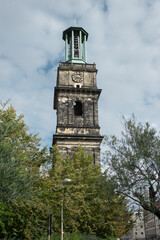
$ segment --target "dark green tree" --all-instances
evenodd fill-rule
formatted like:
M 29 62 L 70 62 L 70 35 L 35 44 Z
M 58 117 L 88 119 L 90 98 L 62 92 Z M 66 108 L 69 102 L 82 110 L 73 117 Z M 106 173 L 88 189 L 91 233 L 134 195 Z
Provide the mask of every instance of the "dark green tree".
M 45 213 L 46 207 L 43 206 L 39 200 L 38 196 L 39 190 L 37 186 L 40 179 L 40 166 L 43 166 L 48 159 L 48 154 L 45 148 L 40 148 L 40 139 L 35 135 L 28 132 L 28 128 L 23 119 L 23 115 L 17 116 L 16 112 L 12 106 L 7 107 L 7 104 L 2 104 L 0 110 L 0 239 L 34 239 L 35 234 L 40 234 L 41 230 L 39 229 L 43 229 L 44 221 L 41 227 L 39 224 L 43 221 Z
M 144 209 L 153 213 L 160 219 L 160 210 L 157 204 L 160 199 L 160 137 L 158 132 L 147 122 L 144 124 L 136 122 L 134 115 L 128 121 L 123 117 L 124 130 L 120 139 L 115 136 L 105 137 L 105 143 L 109 148 L 105 154 L 105 161 L 109 171 L 112 177 L 112 182 L 114 182 L 117 193 L 129 198 L 139 205 L 141 205 Z
M 40 141 L 38 137 L 28 132 L 28 128 L 25 123 L 22 115 L 18 116 L 12 106 L 2 106 L 0 110 L 0 239 L 40 239 L 44 232 L 47 232 L 47 224 L 48 214 L 52 212 L 53 218 L 53 231 L 60 232 L 60 219 L 62 198 L 64 201 L 64 228 L 65 232 L 81 232 L 107 238 L 107 236 L 120 237 L 127 231 L 131 225 L 129 212 L 125 200 L 114 192 L 107 174 L 103 175 L 99 166 L 93 164 L 93 158 L 87 154 L 81 146 L 79 146 L 71 159 L 68 155 L 64 160 L 55 145 L 49 156 L 45 148 L 41 149 L 40 145 Z M 62 184 L 65 178 L 71 179 L 70 183 Z
M 28 128 L 24 122 L 23 115 L 17 116 L 14 109 L 11 104 L 8 108 L 3 104 L 0 110 L 0 201 L 8 202 L 20 199 L 29 199 L 33 192 L 33 184 L 37 181 L 40 176 L 39 167 L 46 161 L 47 157 L 47 153 L 46 148 L 40 149 L 40 139 L 35 135 L 28 133 Z
M 110 185 L 106 176 L 103 176 L 101 172 L 100 166 L 93 164 L 93 158 L 85 152 L 84 148 L 79 146 L 71 159 L 68 157 L 65 159 L 62 158 L 56 146 L 53 148 L 52 157 L 52 163 L 50 168 L 47 173 L 43 176 L 41 184 L 42 189 L 47 188 L 42 193 L 43 202 L 50 205 L 50 210 L 53 215 L 53 231 L 60 232 L 60 226 L 61 204 L 62 203 L 62 197 L 64 201 L 64 226 L 65 232 L 73 232 L 77 231 L 102 237 L 113 236 L 121 236 L 129 230 L 133 223 L 130 220 L 131 214 L 128 210 L 126 202 L 124 199 L 114 194 L 113 190 L 109 192 Z M 71 182 L 62 184 L 62 180 L 66 178 L 72 179 Z

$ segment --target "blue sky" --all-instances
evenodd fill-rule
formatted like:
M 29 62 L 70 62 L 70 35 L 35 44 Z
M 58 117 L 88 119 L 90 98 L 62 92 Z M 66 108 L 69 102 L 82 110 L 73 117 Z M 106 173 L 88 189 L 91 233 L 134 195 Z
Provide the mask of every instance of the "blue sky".
M 97 82 L 99 88 L 102 88 L 102 93 L 99 100 L 99 123 L 101 127 L 101 134 L 114 134 L 119 135 L 122 129 L 122 115 L 129 116 L 134 113 L 138 121 L 148 121 L 159 130 L 160 128 L 160 13 L 160 0 L 83 0 L 79 1 L 75 0 L 28 0 L 24 1 L 20 0 L 0 0 L 0 101 L 5 102 L 8 98 L 19 114 L 24 114 L 24 119 L 29 126 L 31 132 L 37 133 L 41 136 L 43 145 L 51 146 L 52 142 L 52 136 L 56 127 L 56 114 L 53 108 L 53 97 L 54 87 L 56 83 L 56 71 L 59 61 L 64 61 L 64 42 L 62 39 L 62 32 L 67 28 L 74 25 L 75 19 L 78 26 L 82 26 L 89 34 L 87 45 L 87 51 L 88 63 L 96 63 L 98 69 Z

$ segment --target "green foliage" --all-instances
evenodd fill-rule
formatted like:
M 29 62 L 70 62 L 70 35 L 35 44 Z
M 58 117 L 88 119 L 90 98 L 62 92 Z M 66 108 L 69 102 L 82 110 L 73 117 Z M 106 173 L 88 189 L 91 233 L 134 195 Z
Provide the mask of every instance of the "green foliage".
M 3 219 L 3 227 L 2 229 L 0 225 L 0 239 L 21 239 L 19 240 L 28 239 L 39 239 L 39 236 L 43 234 L 46 230 L 47 226 L 47 221 L 46 206 L 45 206 L 41 204 L 37 205 L 37 203 L 14 202 L 7 205 L 6 203 L 4 208 L 2 203 L 1 205 L 0 203 L 0 208 L 2 208 L 3 206 L 3 211 L 0 211 L 0 218 Z
M 114 192 L 114 188 L 107 174 L 102 175 L 99 165 L 93 165 L 93 158 L 87 154 L 83 148 L 79 146 L 71 159 L 68 155 L 64 160 L 55 145 L 49 156 L 45 148 L 40 149 L 40 141 L 37 136 L 27 132 L 28 128 L 24 122 L 22 115 L 17 116 L 13 107 L 2 106 L 0 110 L 0 239 L 11 240 L 39 239 L 47 232 L 48 218 L 48 214 L 52 212 L 52 221 L 53 239 L 59 239 L 61 210 L 62 198 L 64 205 L 64 239 L 87 240 L 113 239 L 121 236 L 129 230 L 132 225 L 130 218 L 131 213 L 127 210 L 127 204 L 125 200 Z M 72 179 L 68 184 L 62 181 L 66 178 Z
M 46 206 L 40 202 L 36 201 L 37 200 L 36 198 L 34 202 L 13 202 L 8 204 L 4 203 L 0 203 L 0 239 L 17 239 L 21 240 L 28 239 L 39 239 L 40 236 L 43 235 L 47 228 L 47 224 L 48 214 Z
M 120 140 L 115 136 L 111 136 L 110 138 L 106 137 L 105 142 L 110 148 L 110 150 L 106 152 L 105 160 L 107 164 L 112 175 L 112 180 L 115 184 L 117 192 L 133 200 L 137 203 L 141 205 L 144 209 L 149 211 L 155 214 L 160 219 L 160 210 L 157 206 L 157 202 L 160 198 L 160 186 L 159 182 L 160 174 L 160 137 L 154 128 L 153 128 L 147 123 L 144 124 L 140 123 L 136 123 L 134 115 L 128 120 L 124 119 L 124 132 L 122 132 L 122 136 Z
M 54 147 L 51 157 L 52 157 L 52 167 L 48 170 L 48 174 L 44 175 L 41 182 L 41 188 L 47 188 L 42 193 L 42 197 L 45 204 L 50 204 L 50 211 L 53 215 L 53 230 L 56 232 L 60 231 L 60 218 L 62 197 L 64 200 L 64 226 L 65 232 L 84 232 L 88 234 L 96 235 L 101 237 L 114 236 L 120 236 L 129 230 L 133 223 L 130 220 L 131 214 L 128 210 L 125 200 L 115 195 L 114 194 L 112 189 L 106 176 L 103 176 L 100 170 L 100 166 L 93 164 L 92 156 L 88 156 L 83 148 L 79 146 L 74 154 L 72 159 L 69 158 L 63 159 L 58 151 L 57 147 Z M 71 179 L 71 182 L 62 184 L 62 180 L 66 178 Z
M 28 127 L 24 124 L 23 115 L 17 116 L 13 106 L 6 107 L 6 105 L 2 105 L 0 111 L 0 239 L 33 239 L 32 236 L 38 236 L 43 228 L 44 224 L 43 220 L 46 216 L 46 207 L 39 201 L 37 184 L 40 180 L 40 168 L 48 159 L 48 154 L 45 148 L 40 149 L 40 141 L 37 136 L 30 133 L 28 133 Z
M 72 233 L 64 233 L 64 240 L 105 240 L 101 238 L 94 235 L 83 234 L 78 232 L 74 232 Z M 56 233 L 52 233 L 51 238 L 51 240 L 59 240 L 60 238 L 60 234 Z M 47 238 L 47 236 L 40 238 L 40 240 L 46 240 Z M 108 238 L 108 240 L 115 240 L 115 238 Z
M 36 135 L 33 135 L 27 132 L 28 129 L 23 120 L 23 115 L 17 116 L 15 111 L 13 107 L 11 106 L 6 109 L 4 105 L 0 108 L 0 200 L 3 200 L 5 202 L 12 201 L 20 199 L 25 199 L 30 198 L 33 190 L 32 185 L 36 182 L 39 177 L 39 168 L 46 158 L 46 150 L 44 149 L 40 150 L 40 145 L 39 140 Z

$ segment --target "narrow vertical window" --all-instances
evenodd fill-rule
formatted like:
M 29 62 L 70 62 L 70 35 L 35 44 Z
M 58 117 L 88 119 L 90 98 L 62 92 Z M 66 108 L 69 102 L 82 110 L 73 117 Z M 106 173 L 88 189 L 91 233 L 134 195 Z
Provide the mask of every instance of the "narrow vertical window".
M 79 57 L 79 37 L 78 32 L 75 32 L 74 39 L 74 57 Z
M 74 104 L 74 115 L 77 116 L 82 116 L 83 111 L 82 110 L 82 103 L 79 101 L 75 101 Z
M 68 41 L 69 45 L 68 56 L 69 59 L 72 58 L 72 40 L 70 35 Z

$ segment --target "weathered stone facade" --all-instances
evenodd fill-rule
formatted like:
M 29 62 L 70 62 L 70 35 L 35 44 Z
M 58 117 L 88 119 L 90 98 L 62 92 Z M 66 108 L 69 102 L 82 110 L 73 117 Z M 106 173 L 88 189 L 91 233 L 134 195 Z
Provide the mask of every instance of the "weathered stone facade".
M 57 123 L 56 134 L 53 135 L 53 145 L 56 144 L 60 150 L 63 155 L 68 154 L 72 154 L 75 150 L 78 144 L 84 146 L 88 153 L 93 153 L 94 163 L 99 164 L 100 162 L 100 145 L 103 138 L 100 134 L 100 128 L 98 122 L 98 100 L 101 90 L 97 88 L 96 78 L 97 70 L 95 64 L 74 63 L 64 62 L 65 63 L 60 62 L 57 73 L 57 83 L 55 88 L 54 97 L 54 107 L 57 111 Z

